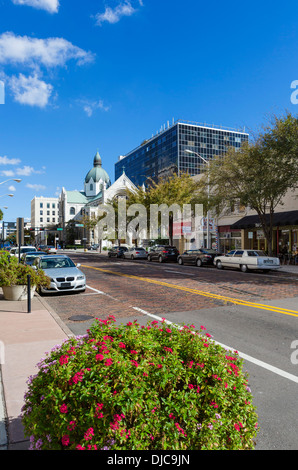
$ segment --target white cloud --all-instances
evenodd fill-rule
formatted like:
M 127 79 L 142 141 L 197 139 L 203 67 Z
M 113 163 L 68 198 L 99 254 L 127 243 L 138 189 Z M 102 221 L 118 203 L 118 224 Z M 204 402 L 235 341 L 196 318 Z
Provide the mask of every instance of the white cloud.
M 20 176 L 29 176 L 33 173 L 35 173 L 35 171 L 33 167 L 27 166 L 22 167 L 24 168 L 17 168 L 16 170 L 16 174 Z
M 26 36 L 17 36 L 11 32 L 7 32 L 0 35 L 0 63 L 4 64 L 6 63 L 21 64 L 33 67 L 42 65 L 49 67 L 64 66 L 67 61 L 73 59 L 77 61 L 78 65 L 90 62 L 94 60 L 94 55 L 74 45 L 63 38 L 53 38 L 43 39 L 33 38 Z
M 27 183 L 26 186 L 27 187 L 36 191 L 37 192 L 41 190 L 45 190 L 46 188 L 46 186 L 38 184 L 33 184 Z
M 86 113 L 88 117 L 91 117 L 93 113 L 96 109 L 99 109 L 105 112 L 109 111 L 110 107 L 105 105 L 103 101 L 103 100 L 92 101 L 90 100 L 78 100 L 79 104 L 83 107 L 83 109 Z
M 16 188 L 12 185 L 8 187 L 9 191 L 16 191 Z
M 19 164 L 21 160 L 20 159 L 12 158 L 11 159 L 6 156 L 1 157 L 0 155 L 0 165 L 10 165 L 8 164 L 14 165 Z
M 100 26 L 105 22 L 112 24 L 119 22 L 123 16 L 130 16 L 138 10 L 133 6 L 131 1 L 125 0 L 118 5 L 114 8 L 106 7 L 104 13 L 99 13 L 95 16 L 96 20 L 96 24 Z M 144 6 L 142 0 L 140 0 L 137 2 L 140 6 Z
M 15 176 L 15 173 L 11 170 L 3 170 L 1 173 L 2 175 L 7 177 L 11 177 Z
M 56 13 L 58 12 L 59 4 L 59 0 L 12 0 L 13 3 L 17 5 L 24 5 L 31 6 L 38 9 L 43 9 L 49 12 L 50 13 Z
M 37 106 L 42 108 L 46 106 L 48 102 L 53 90 L 53 86 L 39 79 L 36 74 L 31 76 L 27 77 L 20 73 L 19 76 L 12 76 L 9 81 L 9 85 L 16 101 L 22 104 L 33 106 Z

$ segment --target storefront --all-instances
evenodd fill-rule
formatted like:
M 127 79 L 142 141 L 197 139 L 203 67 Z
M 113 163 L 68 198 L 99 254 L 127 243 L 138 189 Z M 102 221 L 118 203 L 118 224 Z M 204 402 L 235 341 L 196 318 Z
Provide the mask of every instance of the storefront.
M 277 255 L 286 253 L 293 254 L 298 246 L 298 210 L 296 211 L 288 211 L 276 213 L 273 216 L 273 233 L 272 246 L 273 252 Z M 261 226 L 259 217 L 256 215 L 244 217 L 232 225 L 230 226 L 231 230 L 241 230 L 241 249 L 257 249 L 267 251 L 267 243 Z M 267 217 L 267 224 L 269 221 L 269 214 Z
M 223 254 L 229 252 L 230 250 L 237 249 L 241 249 L 241 230 L 239 229 L 235 229 L 228 225 L 224 226 L 218 226 L 218 251 Z

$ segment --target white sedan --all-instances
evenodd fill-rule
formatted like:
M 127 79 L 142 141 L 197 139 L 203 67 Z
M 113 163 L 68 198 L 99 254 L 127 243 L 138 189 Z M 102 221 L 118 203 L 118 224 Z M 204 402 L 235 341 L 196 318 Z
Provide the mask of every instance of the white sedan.
M 214 265 L 219 269 L 223 269 L 224 267 L 240 269 L 242 272 L 246 272 L 250 270 L 258 270 L 267 271 L 280 268 L 280 263 L 279 258 L 275 257 L 271 257 L 267 256 L 264 252 L 257 250 L 233 250 L 228 253 L 224 255 L 215 257 L 214 260 Z

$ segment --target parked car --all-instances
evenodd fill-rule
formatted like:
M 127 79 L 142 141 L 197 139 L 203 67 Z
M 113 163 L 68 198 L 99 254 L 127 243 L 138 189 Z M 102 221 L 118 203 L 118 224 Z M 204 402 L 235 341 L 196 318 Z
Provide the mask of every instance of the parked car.
M 165 261 L 177 261 L 177 256 L 178 258 L 179 253 L 178 249 L 174 246 L 164 245 L 160 246 L 153 247 L 147 256 L 148 261 L 158 260 L 161 263 Z
M 23 253 L 30 252 L 35 252 L 38 250 L 33 246 L 21 246 L 20 249 L 20 257 Z M 19 255 L 19 248 L 18 246 L 16 247 L 12 247 L 10 251 L 10 255 L 18 257 Z
M 128 250 L 128 248 L 124 246 L 114 246 L 116 247 L 112 247 L 108 252 L 108 257 L 122 257 L 123 252 L 129 251 Z
M 88 249 L 89 250 L 97 250 L 99 248 L 99 244 L 95 244 L 91 245 Z
M 44 250 L 47 254 L 56 254 L 57 252 L 57 248 L 56 250 L 55 246 L 51 245 L 49 245 L 45 247 Z
M 264 252 L 256 250 L 233 250 L 228 253 L 214 258 L 214 265 L 219 269 L 226 267 L 231 268 L 235 268 L 239 269 L 243 272 L 246 272 L 250 270 L 260 270 L 267 271 L 280 268 L 280 263 L 279 258 L 275 257 L 271 257 L 267 256 Z
M 177 260 L 179 265 L 186 264 L 193 264 L 199 267 L 205 265 L 213 265 L 214 258 L 221 255 L 221 254 L 211 249 L 205 249 L 201 249 L 191 250 L 187 250 L 183 253 L 179 255 Z
M 37 251 L 44 251 L 47 247 L 47 245 L 40 245 L 37 247 Z
M 128 251 L 123 251 L 122 256 L 122 258 L 135 259 L 147 259 L 147 254 L 146 250 L 142 247 L 134 247 L 127 250 Z
M 86 285 L 86 278 L 84 273 L 77 268 L 81 265 L 79 264 L 76 265 L 67 255 L 43 255 L 41 256 L 37 256 L 32 265 L 33 268 L 44 270 L 45 274 L 52 280 L 49 288 L 40 287 L 40 293 L 74 292 L 81 292 L 85 291 Z
M 33 262 L 37 256 L 45 255 L 48 253 L 39 251 L 31 252 L 31 251 L 22 254 L 20 259 L 21 261 L 21 263 L 28 265 L 32 265 Z

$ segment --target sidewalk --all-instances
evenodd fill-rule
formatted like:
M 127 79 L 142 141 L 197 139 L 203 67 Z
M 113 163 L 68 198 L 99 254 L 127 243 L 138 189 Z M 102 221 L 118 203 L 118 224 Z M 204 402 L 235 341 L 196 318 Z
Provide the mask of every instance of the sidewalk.
M 44 299 L 36 296 L 31 300 L 31 313 L 27 313 L 27 301 L 8 301 L 3 298 L 2 290 L 0 289 L 0 394 L 0 450 L 29 450 L 29 438 L 24 436 L 22 423 L 20 417 L 21 409 L 24 403 L 24 394 L 27 390 L 27 380 L 29 376 L 37 373 L 36 364 L 44 357 L 46 352 L 51 350 L 56 344 L 60 344 L 73 333 L 64 325 L 56 314 L 52 312 Z

